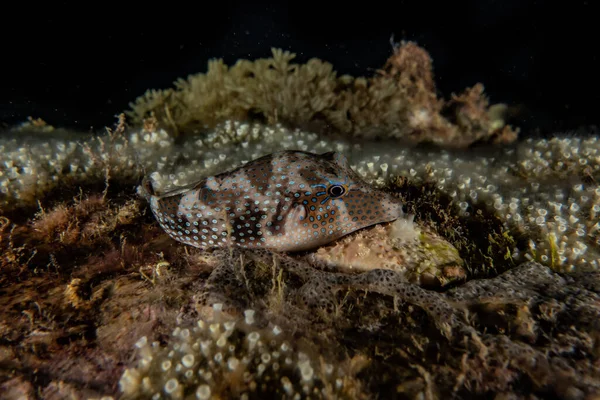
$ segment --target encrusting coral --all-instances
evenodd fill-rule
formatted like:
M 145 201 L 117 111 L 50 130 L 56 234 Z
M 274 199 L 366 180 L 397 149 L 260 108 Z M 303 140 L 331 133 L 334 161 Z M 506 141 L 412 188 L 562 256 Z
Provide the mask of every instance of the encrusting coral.
M 553 393 L 565 398 L 580 398 L 600 391 L 597 347 L 600 310 L 596 307 L 600 296 L 597 272 L 593 274 L 562 276 L 535 262 L 525 263 L 491 279 L 473 280 L 442 293 L 422 289 L 405 281 L 401 274 L 390 270 L 377 270 L 351 275 L 322 271 L 291 257 L 260 251 L 236 251 L 232 254 L 224 253 L 218 276 L 195 288 L 207 291 L 208 298 L 200 299 L 196 306 L 200 313 L 206 313 L 205 303 L 220 304 L 219 300 L 240 301 L 233 309 L 242 310 L 250 305 L 258 309 L 252 312 L 282 326 L 295 326 L 296 340 L 312 343 L 330 353 L 344 355 L 338 365 L 350 365 L 356 355 L 367 356 L 361 373 L 363 389 L 370 389 L 382 397 L 397 396 L 412 398 L 418 395 L 435 398 L 453 394 L 461 397 L 494 393 L 547 395 Z M 146 351 L 135 370 L 123 375 L 123 382 L 129 387 L 133 376 L 136 395 L 145 392 L 142 376 L 149 376 Z M 161 388 L 168 384 L 171 374 L 153 373 L 151 388 Z M 173 357 L 158 349 L 152 351 L 154 368 Z M 197 386 L 184 384 L 182 390 L 194 391 Z M 220 374 L 221 366 L 215 365 L 209 369 Z M 274 383 L 271 390 L 277 390 L 281 387 Z M 577 329 L 568 321 L 577 321 Z
M 528 139 L 502 147 L 481 146 L 458 151 L 423 146 L 401 148 L 398 139 L 423 123 L 416 140 L 441 143 L 457 137 L 456 148 L 475 141 L 512 138 L 495 108 L 488 108 L 478 85 L 446 103 L 435 97 L 428 54 L 405 42 L 372 80 L 336 77 L 329 65 L 314 60 L 303 66 L 290 64 L 291 55 L 275 52 L 273 60 L 242 61 L 230 69 L 215 61 L 206 76 L 191 77 L 181 90 L 158 93 L 156 103 L 140 102 L 132 128 L 122 116 L 116 128 L 90 138 L 32 121 L 0 135 L 0 249 L 0 393 L 8 398 L 102 398 L 129 397 L 202 398 L 210 395 L 258 397 L 264 395 L 336 398 L 490 398 L 556 397 L 579 400 L 600 395 L 600 252 L 599 213 L 600 143 L 597 132 L 557 135 L 550 139 Z M 225 248 L 213 253 L 176 243 L 160 228 L 136 190 L 143 176 L 151 174 L 157 192 L 165 192 L 277 151 L 290 149 L 321 153 L 334 150 L 347 156 L 350 167 L 362 178 L 401 200 L 406 213 L 415 217 L 362 230 L 317 250 L 296 254 Z M 223 120 L 262 118 L 263 123 Z M 188 112 L 169 101 L 186 101 Z
M 404 176 L 420 188 L 428 182 L 450 199 L 463 217 L 475 216 L 479 209 L 492 209 L 504 226 L 504 231 L 511 232 L 515 239 L 526 240 L 526 246 L 510 246 L 504 250 L 516 262 L 528 257 L 550 265 L 557 270 L 598 269 L 598 212 L 600 205 L 600 190 L 595 183 L 600 177 L 600 143 L 595 135 L 586 138 L 567 135 L 550 139 L 528 139 L 514 146 L 499 148 L 478 148 L 462 152 L 440 149 L 400 148 L 391 141 L 352 143 L 339 139 L 330 139 L 305 131 L 228 121 L 210 134 L 177 142 L 163 130 L 149 132 L 142 129 L 127 133 L 118 129 L 109 134 L 85 140 L 59 139 L 35 141 L 35 132 L 22 140 L 22 131 L 11 137 L 10 131 L 0 139 L 0 146 L 5 160 L 0 172 L 0 203 L 5 214 L 17 205 L 36 208 L 38 199 L 53 190 L 77 194 L 77 187 L 85 184 L 103 192 L 106 182 L 116 190 L 137 185 L 145 173 L 153 171 L 157 191 L 163 192 L 223 171 L 272 152 L 289 149 L 296 149 L 318 153 L 334 150 L 347 155 L 351 167 L 368 182 L 381 185 L 394 176 Z M 408 212 L 418 214 L 419 206 Z
M 244 311 L 244 318 L 235 318 L 221 313 L 221 304 L 214 304 L 212 317 L 199 320 L 190 327 L 175 327 L 168 348 L 162 348 L 158 342 L 149 343 L 147 337 L 141 338 L 135 345 L 139 354 L 136 368 L 126 369 L 119 383 L 124 398 L 157 398 L 163 396 L 174 399 L 193 398 L 197 399 L 226 398 L 336 398 L 358 399 L 365 398 L 360 382 L 355 376 L 361 368 L 360 356 L 344 365 L 329 361 L 309 347 L 312 354 L 299 350 L 289 336 L 277 325 L 262 327 L 255 320 L 255 311 L 249 309 Z
M 509 143 L 516 139 L 517 132 L 505 124 L 502 115 L 503 105 L 488 106 L 488 101 L 483 94 L 483 86 L 478 84 L 459 95 L 453 95 L 449 102 L 436 97 L 431 58 L 427 52 L 412 42 L 403 42 L 394 46 L 394 52 L 381 71 L 371 78 L 356 78 L 346 75 L 338 77 L 331 64 L 317 59 L 311 59 L 305 64 L 292 64 L 295 54 L 273 48 L 273 58 L 252 61 L 240 60 L 232 67 L 226 66 L 221 59 L 209 61 L 207 74 L 198 74 L 176 81 L 176 89 L 150 90 L 131 104 L 132 109 L 127 114 L 139 127 L 151 116 L 161 126 L 176 134 L 188 135 L 203 132 L 226 120 L 259 121 L 272 125 L 278 123 L 293 127 L 301 127 L 316 132 L 366 139 L 381 138 L 394 138 L 413 143 L 430 142 L 450 147 L 465 147 L 475 142 L 486 141 Z

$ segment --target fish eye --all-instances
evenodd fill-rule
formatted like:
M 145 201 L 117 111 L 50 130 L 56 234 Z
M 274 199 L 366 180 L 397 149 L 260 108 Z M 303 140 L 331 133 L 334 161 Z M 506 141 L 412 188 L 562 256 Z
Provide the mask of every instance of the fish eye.
M 332 197 L 339 197 L 345 194 L 346 192 L 346 190 L 344 186 L 340 185 L 331 185 L 328 189 L 328 194 Z

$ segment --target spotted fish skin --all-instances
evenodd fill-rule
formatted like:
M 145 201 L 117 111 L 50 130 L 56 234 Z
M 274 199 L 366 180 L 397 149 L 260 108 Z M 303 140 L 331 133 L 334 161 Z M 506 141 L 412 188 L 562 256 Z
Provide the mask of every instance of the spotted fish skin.
M 365 183 L 349 166 L 345 157 L 341 153 L 331 152 L 319 155 L 300 151 L 282 151 L 259 158 L 231 171 L 207 178 L 186 187 L 159 195 L 153 193 L 151 182 L 145 178 L 142 189 L 159 224 L 174 240 L 200 248 L 224 247 L 233 246 L 245 248 L 264 248 L 276 251 L 295 251 L 308 250 L 328 243 L 355 231 L 374 224 L 392 221 L 403 215 L 401 202 L 396 198 Z

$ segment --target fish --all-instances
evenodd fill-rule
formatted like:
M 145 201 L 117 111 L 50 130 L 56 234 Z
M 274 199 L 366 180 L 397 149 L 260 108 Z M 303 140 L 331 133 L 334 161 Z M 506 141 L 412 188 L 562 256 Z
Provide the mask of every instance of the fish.
M 401 201 L 392 195 L 366 183 L 353 171 L 344 155 L 338 152 L 317 154 L 301 151 L 288 150 L 273 153 L 256 159 L 230 171 L 211 176 L 181 188 L 161 194 L 155 193 L 151 179 L 145 177 L 140 188 L 160 226 L 172 238 L 182 243 L 204 249 L 226 247 L 255 248 L 267 249 L 278 252 L 290 252 L 310 250 L 329 243 L 358 230 L 376 224 L 394 221 L 404 215 Z

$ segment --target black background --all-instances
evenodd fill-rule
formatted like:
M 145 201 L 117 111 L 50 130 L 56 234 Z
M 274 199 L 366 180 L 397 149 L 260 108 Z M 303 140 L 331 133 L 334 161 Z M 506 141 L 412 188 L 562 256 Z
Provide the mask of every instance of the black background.
M 316 57 L 331 62 L 340 74 L 369 75 L 382 66 L 391 53 L 390 38 L 393 33 L 396 40 L 413 40 L 430 52 L 433 59 L 436 85 L 444 97 L 481 81 L 493 103 L 504 102 L 515 106 L 519 112 L 512 122 L 522 127 L 524 136 L 538 131 L 544 134 L 597 124 L 600 116 L 598 22 L 597 6 L 591 1 L 548 2 L 525 0 L 481 0 L 477 1 L 399 1 L 392 3 L 362 2 L 352 3 L 300 2 L 257 3 L 228 1 L 178 3 L 174 2 L 143 3 L 67 2 L 2 6 L 0 15 L 2 42 L 0 57 L 0 122 L 11 124 L 23 121 L 29 116 L 40 117 L 53 125 L 88 130 L 114 124 L 116 115 L 148 88 L 168 88 L 175 79 L 206 70 L 208 58 L 222 58 L 230 65 L 240 58 L 270 57 L 272 46 L 296 52 L 298 63 Z

